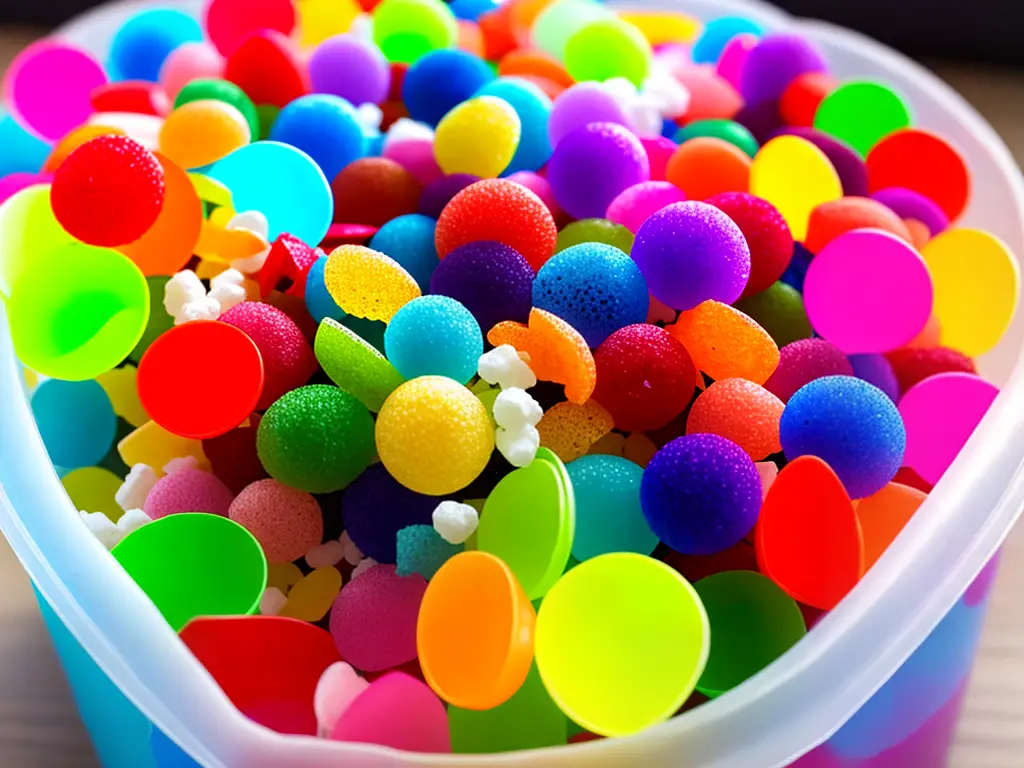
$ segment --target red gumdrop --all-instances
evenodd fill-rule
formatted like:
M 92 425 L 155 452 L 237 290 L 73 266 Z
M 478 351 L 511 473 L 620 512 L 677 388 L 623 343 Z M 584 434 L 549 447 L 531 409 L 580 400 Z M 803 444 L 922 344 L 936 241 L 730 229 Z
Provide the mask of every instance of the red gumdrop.
M 908 486 L 922 491 L 927 494 L 931 492 L 933 485 L 922 478 L 912 469 L 908 467 L 901 467 L 894 477 L 892 482 Z
M 744 570 L 753 571 L 758 570 L 755 549 L 749 541 L 742 540 L 733 546 L 721 552 L 707 556 L 685 555 L 667 548 L 664 555 L 664 562 L 676 570 L 692 584 L 709 576 L 728 571 Z
M 788 126 L 812 127 L 817 110 L 824 98 L 836 88 L 838 83 L 831 75 L 821 72 L 807 72 L 797 77 L 788 85 L 779 102 L 779 114 Z
M 906 348 L 886 353 L 885 357 L 889 362 L 897 379 L 901 395 L 913 386 L 926 378 L 942 373 L 961 372 L 976 374 L 977 370 L 973 360 L 957 350 L 945 347 L 935 347 L 931 348 Z
M 256 406 L 258 410 L 265 410 L 284 394 L 305 384 L 317 369 L 317 361 L 309 344 L 299 328 L 284 312 L 266 303 L 246 301 L 232 308 L 220 317 L 220 321 L 240 329 L 254 342 L 262 357 L 265 376 L 263 392 Z
M 797 601 L 822 610 L 831 610 L 856 584 L 864 570 L 864 553 L 861 532 L 852 502 L 835 472 L 820 458 L 807 455 L 790 462 L 779 474 L 765 498 L 755 533 L 755 549 L 760 570 Z
M 745 298 L 766 290 L 779 280 L 788 267 L 793 253 L 794 241 L 788 225 L 779 210 L 767 201 L 745 192 L 727 192 L 710 197 L 705 201 L 726 213 L 740 229 L 749 245 L 751 260 L 751 270 L 748 282 L 740 298 Z
M 114 247 L 133 242 L 145 234 L 156 221 L 162 208 L 165 195 L 165 186 L 163 170 L 157 158 L 139 143 L 124 135 L 103 135 L 82 144 L 69 155 L 56 171 L 50 193 L 54 216 L 68 232 L 83 242 L 97 246 Z
M 268 30 L 250 35 L 226 60 L 223 77 L 238 86 L 258 105 L 272 105 L 282 108 L 292 101 L 309 92 L 308 78 L 305 66 L 293 42 L 279 31 Z
M 249 418 L 249 426 L 238 427 L 220 436 L 203 440 L 203 452 L 210 463 L 213 472 L 222 483 L 235 495 L 251 484 L 268 476 L 257 454 L 256 439 L 260 416 L 254 412 Z
M 904 221 L 883 204 L 870 198 L 860 197 L 846 197 L 821 204 L 812 211 L 808 224 L 808 230 L 803 245 L 814 254 L 820 253 L 827 245 L 840 236 L 853 230 L 869 228 L 882 230 L 892 234 L 907 242 L 911 242 L 912 238 L 910 231 Z
M 764 388 L 775 395 L 785 403 L 802 387 L 812 381 L 823 377 L 836 375 L 853 376 L 853 369 L 847 357 L 834 345 L 822 339 L 813 338 L 799 340 L 782 347 L 778 366 L 775 371 L 764 384 Z
M 694 363 L 684 346 L 663 328 L 646 324 L 636 324 L 617 330 L 603 342 L 594 354 L 597 376 L 593 398 L 613 416 L 617 430 L 633 432 L 643 432 L 664 427 L 684 410 L 691 400 L 694 391 L 695 373 Z
M 279 236 L 272 246 L 264 265 L 256 277 L 262 296 L 266 296 L 275 289 L 293 296 L 304 297 L 307 275 L 314 262 L 321 256 L 325 255 L 322 250 L 313 248 L 294 236 L 284 233 Z
M 308 342 L 312 344 L 318 329 L 318 324 L 310 315 L 304 299 L 275 290 L 265 297 L 264 301 L 282 312 L 294 322 Z
M 90 95 L 90 100 L 95 111 L 100 113 L 109 112 L 132 113 L 164 116 L 170 112 L 172 104 L 162 87 L 156 83 L 144 81 L 124 81 L 105 84 L 93 90 Z
M 233 53 L 252 33 L 268 30 L 273 30 L 284 35 L 289 35 L 295 26 L 296 16 L 293 0 L 209 0 L 204 17 L 204 27 L 211 41 L 221 54 L 227 56 Z
M 422 187 L 413 174 L 394 161 L 384 157 L 369 157 L 356 160 L 344 168 L 331 183 L 334 199 L 334 221 L 379 227 L 398 216 L 417 212 Z
M 557 229 L 551 213 L 538 196 L 521 185 L 505 179 L 485 179 L 470 185 L 456 194 L 440 214 L 435 231 L 435 243 L 441 259 L 460 246 L 477 241 L 498 241 L 518 251 L 536 271 L 554 254 L 557 238 Z

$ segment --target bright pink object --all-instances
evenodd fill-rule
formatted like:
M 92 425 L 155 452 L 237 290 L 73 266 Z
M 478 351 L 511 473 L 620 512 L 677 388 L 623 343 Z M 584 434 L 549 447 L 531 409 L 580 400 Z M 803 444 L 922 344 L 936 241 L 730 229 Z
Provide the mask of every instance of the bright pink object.
M 226 517 L 234 497 L 230 490 L 214 474 L 196 469 L 181 469 L 160 479 L 151 490 L 146 499 L 143 511 L 153 520 L 173 514 L 192 512 L 207 513 Z
M 376 744 L 410 752 L 447 753 L 451 751 L 449 727 L 445 707 L 429 687 L 419 680 L 400 672 L 392 672 L 378 679 L 346 708 L 330 737 L 335 740 Z
M 670 139 L 664 136 L 655 137 L 641 137 L 640 141 L 648 157 L 651 171 L 650 176 L 651 181 L 664 181 L 666 177 L 666 172 L 668 161 L 679 146 Z
M 324 737 L 332 733 L 340 717 L 356 698 L 366 691 L 371 682 L 360 676 L 347 662 L 336 662 L 324 671 L 317 685 L 314 698 L 314 707 L 318 724 L 318 733 Z
M 160 70 L 160 83 L 172 103 L 182 89 L 190 82 L 197 79 L 219 79 L 224 71 L 224 59 L 212 45 L 206 42 L 190 42 L 182 45 L 171 52 L 165 60 Z
M 853 376 L 853 369 L 846 356 L 834 345 L 823 339 L 812 338 L 795 341 L 781 348 L 779 364 L 773 374 L 764 384 L 765 389 L 774 394 L 785 403 L 790 399 L 795 392 L 808 383 L 819 378 L 836 375 Z
M 744 65 L 750 52 L 759 43 L 759 38 L 752 34 L 746 33 L 735 36 L 728 42 L 723 50 L 716 67 L 717 74 L 737 89 L 739 88 L 740 76 Z
M 311 494 L 287 486 L 273 479 L 264 479 L 256 482 L 243 489 L 230 505 L 228 516 L 252 533 L 264 550 L 268 563 L 288 563 L 303 557 L 311 548 L 320 544 L 323 537 L 323 514 L 317 501 Z
M 271 30 L 289 35 L 295 26 L 296 14 L 292 0 L 211 0 L 207 6 L 204 21 L 204 26 L 210 39 L 219 51 L 226 56 L 231 54 L 250 34 Z
M 899 408 L 907 432 L 907 446 L 903 463 L 928 483 L 936 483 L 950 466 L 985 414 L 998 393 L 995 386 L 976 375 L 956 372 L 939 374 L 925 379 L 908 390 L 900 399 Z
M 915 337 L 927 324 L 932 311 L 933 291 L 930 275 L 923 259 L 914 248 L 899 238 L 880 230 L 856 230 L 842 235 L 831 242 L 812 260 L 804 281 L 804 302 L 808 318 L 815 331 L 847 354 L 881 353 L 900 348 Z
M 541 200 L 554 218 L 558 218 L 561 212 L 550 185 L 547 179 L 532 171 L 520 171 L 507 176 L 508 180 L 518 183 L 536 194 Z
M 432 140 L 424 139 L 408 139 L 392 142 L 386 145 L 382 156 L 391 160 L 402 166 L 414 176 L 421 186 L 426 187 L 444 174 L 435 160 Z
M 643 223 L 653 214 L 672 204 L 686 201 L 686 196 L 677 186 L 665 181 L 649 181 L 636 184 L 624 190 L 609 204 L 606 214 L 607 219 L 628 229 L 635 234 Z
M 762 495 L 764 499 L 778 475 L 779 471 L 778 467 L 774 462 L 768 461 L 756 462 L 755 466 L 760 476 L 762 484 Z
M 52 174 L 41 174 L 22 172 L 15 172 L 0 179 L 0 204 L 21 190 L 33 185 L 50 183 L 52 180 Z
M 20 123 L 43 138 L 52 141 L 59 140 L 71 130 L 84 123 L 94 111 L 90 96 L 93 90 L 106 83 L 107 79 L 102 67 L 89 53 L 63 42 L 45 38 L 25 48 L 14 60 L 8 69 L 3 81 L 3 100 Z

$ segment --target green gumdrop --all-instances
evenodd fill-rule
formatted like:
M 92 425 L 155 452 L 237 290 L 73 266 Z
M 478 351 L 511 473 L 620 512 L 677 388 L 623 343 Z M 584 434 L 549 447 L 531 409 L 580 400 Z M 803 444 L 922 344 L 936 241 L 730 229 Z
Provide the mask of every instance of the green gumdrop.
M 268 104 L 256 105 L 259 124 L 258 134 L 259 140 L 263 141 L 268 140 L 273 126 L 281 110 L 279 106 Z
M 275 479 L 291 487 L 311 493 L 329 493 L 345 488 L 369 466 L 375 454 L 374 423 L 368 409 L 352 395 L 336 387 L 327 385 L 309 385 L 288 392 L 271 406 L 260 421 L 257 433 L 257 451 L 264 468 Z
M 566 42 L 564 62 L 567 71 L 577 81 L 596 81 L 601 82 L 617 77 L 624 77 L 639 88 L 648 76 L 653 55 L 649 42 L 635 26 L 619 19 L 608 19 L 591 22 L 574 33 Z
M 510 699 L 495 708 L 479 711 L 450 706 L 448 712 L 452 751 L 456 753 L 471 754 L 497 753 L 564 745 L 568 738 L 568 720 L 553 701 L 545 689 L 535 664 L 533 664 L 523 685 Z
M 602 4 L 589 0 L 557 0 L 545 8 L 537 17 L 531 30 L 531 40 L 536 47 L 550 54 L 559 60 L 564 60 L 566 43 L 579 30 L 593 21 L 613 18 L 614 14 Z
M 261 123 L 257 108 L 247 94 L 235 84 L 221 79 L 204 79 L 191 80 L 178 94 L 174 103 L 174 109 L 191 102 L 201 100 L 214 100 L 221 101 L 237 108 L 244 117 L 250 128 L 250 135 L 253 141 L 261 137 L 260 131 Z
M 59 223 L 54 216 L 50 202 L 50 185 L 34 185 L 18 192 L 0 205 L 0 293 L 9 297 L 14 284 L 24 271 L 59 248 L 77 242 Z
M 440 0 L 384 0 L 372 10 L 373 24 L 373 38 L 388 61 L 411 64 L 432 50 L 454 47 L 457 37 L 457 23 L 454 15 L 448 6 Z
M 877 82 L 847 82 L 825 97 L 815 114 L 814 127 L 819 130 L 845 141 L 864 156 L 884 137 L 911 124 L 911 115 L 906 103 L 890 88 Z
M 704 578 L 693 585 L 707 613 L 712 639 L 708 660 L 696 688 L 709 697 L 715 697 L 735 687 L 766 667 L 782 655 L 806 634 L 804 619 L 796 602 L 767 577 L 752 571 L 728 571 Z
M 556 254 L 570 247 L 589 242 L 597 242 L 614 246 L 629 256 L 634 240 L 634 235 L 626 228 L 603 218 L 580 219 L 569 224 L 558 233 L 556 244 Z
M 347 315 L 341 319 L 341 324 L 353 332 L 384 355 L 384 333 L 387 327 L 385 323 L 378 321 Z
M 450 558 L 465 550 L 465 544 L 452 544 L 444 539 L 431 525 L 411 525 L 399 531 L 396 538 L 396 574 L 401 577 L 417 574 L 429 581 Z
M 150 299 L 150 315 L 145 329 L 139 341 L 128 357 L 137 364 L 147 349 L 160 335 L 174 327 L 174 319 L 166 310 L 163 303 L 165 287 L 171 277 L 165 276 L 151 276 L 146 278 Z
M 191 619 L 201 616 L 232 615 L 249 615 L 255 612 L 267 584 L 267 563 L 261 545 L 245 528 L 226 517 L 202 513 L 180 513 L 164 517 L 143 526 L 130 534 L 112 550 L 113 556 L 151 599 L 174 630 L 179 632 Z
M 348 328 L 330 318 L 326 318 L 321 322 L 316 335 L 314 346 L 315 355 L 326 373 L 341 389 L 354 396 L 371 411 L 378 412 L 389 395 L 404 382 L 403 378 L 381 353 Z
M 707 119 L 692 122 L 678 130 L 674 139 L 679 145 L 693 138 L 704 137 L 719 138 L 734 145 L 751 157 L 755 156 L 759 148 L 759 143 L 746 127 L 732 120 L 722 119 Z
M 801 294 L 788 284 L 778 281 L 763 292 L 742 299 L 735 304 L 735 308 L 752 318 L 772 337 L 776 344 L 780 348 L 794 341 L 811 337 L 813 332 L 806 314 Z

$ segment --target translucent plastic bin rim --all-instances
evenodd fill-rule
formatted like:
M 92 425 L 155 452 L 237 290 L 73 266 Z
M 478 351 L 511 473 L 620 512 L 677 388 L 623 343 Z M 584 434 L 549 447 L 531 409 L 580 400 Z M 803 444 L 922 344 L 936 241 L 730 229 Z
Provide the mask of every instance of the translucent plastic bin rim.
M 572 746 L 490 756 L 419 755 L 373 746 L 277 735 L 242 716 L 169 628 L 156 609 L 80 522 L 49 462 L 31 416 L 9 339 L 6 311 L 0 301 L 0 514 L 0 527 L 44 598 L 86 651 L 135 706 L 201 764 L 212 767 L 308 766 L 504 766 L 657 765 L 711 768 L 766 768 L 783 765 L 827 739 L 883 684 L 938 623 L 1002 543 L 1024 506 L 1024 376 L 1019 365 L 961 456 L 897 541 L 845 600 L 787 655 L 730 693 L 636 736 Z M 982 118 L 955 92 L 917 64 L 862 36 L 823 23 L 796 21 L 773 8 L 740 0 L 689 0 L 683 3 L 652 0 L 627 4 L 648 9 L 679 7 L 704 18 L 736 13 L 758 18 L 772 29 L 790 28 L 824 43 L 872 56 L 879 65 L 913 80 L 976 135 L 1010 182 L 1015 210 L 1024 210 L 1024 184 L 1006 147 Z M 102 47 L 125 10 L 156 4 L 137 2 L 98 9 L 67 28 L 63 34 L 93 48 Z M 195 11 L 197 2 L 176 4 Z

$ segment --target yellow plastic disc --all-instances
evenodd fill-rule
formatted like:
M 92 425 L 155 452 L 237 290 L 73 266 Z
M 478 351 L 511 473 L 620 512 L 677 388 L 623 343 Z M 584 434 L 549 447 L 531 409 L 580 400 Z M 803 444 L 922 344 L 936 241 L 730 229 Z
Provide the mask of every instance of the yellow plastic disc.
M 113 369 L 97 377 L 96 381 L 103 387 L 111 401 L 115 413 L 123 418 L 133 426 L 138 427 L 146 423 L 149 417 L 142 405 L 137 390 L 137 370 L 135 366 L 127 365 L 120 368 Z
M 148 421 L 121 440 L 117 448 L 122 461 L 130 467 L 138 463 L 143 463 L 153 468 L 158 476 L 163 476 L 163 467 L 173 459 L 187 457 L 197 458 L 199 470 L 210 471 L 210 465 L 204 454 L 201 441 L 182 437 L 172 434 L 152 421 Z
M 327 38 L 347 32 L 355 18 L 362 12 L 362 8 L 353 0 L 297 0 L 295 6 L 299 19 L 298 25 L 300 32 L 299 40 L 301 45 L 305 47 L 317 46 Z

